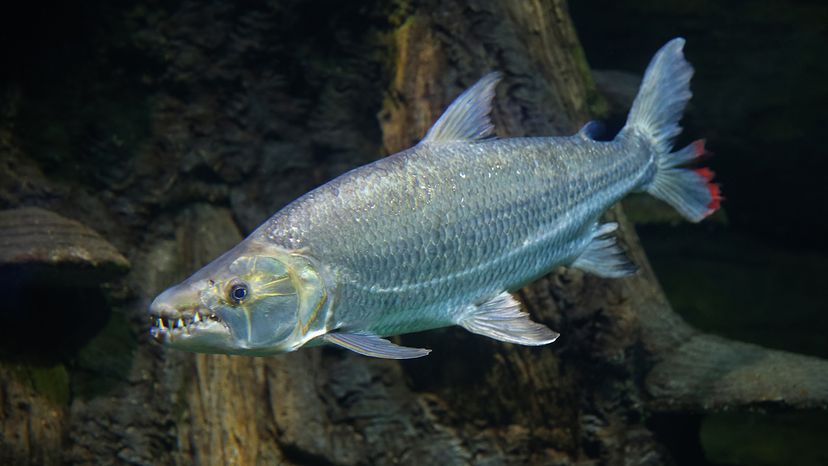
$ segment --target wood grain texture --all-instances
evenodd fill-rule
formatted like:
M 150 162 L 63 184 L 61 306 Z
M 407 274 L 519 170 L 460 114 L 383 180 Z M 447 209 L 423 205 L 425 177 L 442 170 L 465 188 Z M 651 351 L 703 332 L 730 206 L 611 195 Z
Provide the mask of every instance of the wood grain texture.
M 60 384 L 57 380 L 46 381 L 45 377 L 54 377 L 53 370 L 42 368 L 28 368 L 23 364 L 0 363 L 0 464 L 26 464 L 50 466 L 62 464 L 63 458 L 62 447 L 64 443 L 66 427 L 68 420 L 68 410 L 63 399 L 44 392 L 43 383 Z

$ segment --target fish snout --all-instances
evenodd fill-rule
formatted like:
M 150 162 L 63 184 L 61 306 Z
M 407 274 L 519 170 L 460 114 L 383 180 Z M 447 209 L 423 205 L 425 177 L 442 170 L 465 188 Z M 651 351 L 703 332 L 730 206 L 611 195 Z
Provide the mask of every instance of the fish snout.
M 180 331 L 189 331 L 200 324 L 216 320 L 216 316 L 202 307 L 197 290 L 188 285 L 178 285 L 164 291 L 153 300 L 149 307 L 151 326 L 150 332 L 156 339 L 163 340 L 168 336 L 172 337 Z
M 180 317 L 182 314 L 181 310 L 184 299 L 183 301 L 177 286 L 166 290 L 156 297 L 149 306 L 149 311 L 150 315 L 157 318 L 172 319 Z

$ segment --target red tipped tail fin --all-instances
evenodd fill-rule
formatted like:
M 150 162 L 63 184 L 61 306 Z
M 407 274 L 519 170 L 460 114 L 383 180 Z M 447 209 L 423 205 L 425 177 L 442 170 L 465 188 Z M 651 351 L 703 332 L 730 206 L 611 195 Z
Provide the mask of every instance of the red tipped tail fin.
M 712 181 L 715 175 L 713 171 L 705 167 L 692 169 L 680 167 L 707 154 L 703 140 L 699 140 L 676 152 L 666 154 L 656 160 L 657 170 L 653 180 L 646 188 L 647 192 L 671 205 L 686 218 L 693 222 L 697 222 L 710 215 L 718 209 L 722 199 L 720 186 Z
M 646 71 L 640 88 L 629 114 L 626 125 L 619 134 L 619 138 L 631 137 L 644 139 L 655 160 L 656 172 L 652 179 L 647 180 L 642 188 L 654 196 L 667 202 L 688 220 L 697 222 L 714 212 L 719 206 L 721 198 L 719 186 L 711 181 L 713 174 L 709 169 L 696 169 L 684 168 L 688 163 L 696 162 L 707 153 L 704 140 L 698 140 L 675 152 L 671 152 L 674 138 L 681 132 L 679 121 L 691 96 L 690 85 L 693 69 L 685 59 L 683 53 L 684 39 L 678 37 L 668 42 L 655 54 Z

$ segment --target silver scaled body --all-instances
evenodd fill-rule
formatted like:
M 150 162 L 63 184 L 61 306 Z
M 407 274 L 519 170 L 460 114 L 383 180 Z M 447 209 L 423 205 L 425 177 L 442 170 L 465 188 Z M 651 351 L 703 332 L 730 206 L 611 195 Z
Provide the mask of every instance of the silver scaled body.
M 678 123 L 691 94 L 689 84 L 693 69 L 682 55 L 684 40 L 678 37 L 661 48 L 651 60 L 625 126 L 612 142 L 600 142 L 591 137 L 592 125 L 569 137 L 487 139 L 493 129 L 489 116 L 499 73 L 491 73 L 458 97 L 417 146 L 349 172 L 301 197 L 271 217 L 249 237 L 187 279 L 161 293 L 150 306 L 153 335 L 162 342 L 187 351 L 257 355 L 277 354 L 320 344 L 334 344 L 367 356 L 402 359 L 426 356 L 429 349 L 401 347 L 382 337 L 454 325 L 503 342 L 537 346 L 553 343 L 559 334 L 531 319 L 511 292 L 560 265 L 569 265 L 603 277 L 624 277 L 636 271 L 612 236 L 616 223 L 599 224 L 599 215 L 631 191 L 643 190 L 671 205 L 690 221 L 698 221 L 717 210 L 721 196 L 710 169 L 688 167 L 706 152 L 702 139 L 674 152 L 672 141 L 682 131 Z
M 591 233 L 601 213 L 632 190 L 647 182 L 654 172 L 652 158 L 643 143 L 634 138 L 620 138 L 610 142 L 595 142 L 583 132 L 570 137 L 541 137 L 449 142 L 427 142 L 357 169 L 301 197 L 269 219 L 254 235 L 288 250 L 301 250 L 331 272 L 337 290 L 328 324 L 330 329 L 367 332 L 383 336 L 454 325 L 472 305 L 484 303 L 502 292 L 515 289 L 561 265 L 571 264 L 594 238 Z

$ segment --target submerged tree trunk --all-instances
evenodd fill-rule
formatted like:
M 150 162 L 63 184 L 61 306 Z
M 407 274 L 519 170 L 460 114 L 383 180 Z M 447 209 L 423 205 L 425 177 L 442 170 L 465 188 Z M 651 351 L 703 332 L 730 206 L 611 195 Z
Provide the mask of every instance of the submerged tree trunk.
M 345 1 L 312 8 L 294 0 L 253 8 L 188 1 L 172 9 L 148 12 L 142 4 L 127 12 L 136 47 L 157 62 L 151 76 L 150 135 L 131 156 L 129 173 L 105 173 L 102 193 L 92 181 L 70 189 L 52 180 L 67 197 L 49 205 L 97 227 L 127 254 L 134 267 L 122 287 L 107 291 L 113 308 L 138 342 L 121 356 L 129 369 L 110 375 L 107 388 L 88 389 L 102 379 L 77 385 L 84 363 L 67 364 L 73 376 L 71 405 L 56 410 L 62 435 L 48 434 L 13 451 L 4 440 L 0 457 L 19 464 L 310 464 L 671 464 L 670 453 L 647 422 L 654 413 L 691 412 L 768 403 L 799 408 L 819 406 L 828 401 L 827 363 L 702 335 L 687 326 L 668 306 L 631 226 L 617 207 L 607 214 L 621 224 L 620 239 L 642 271 L 631 279 L 607 280 L 562 268 L 521 291 L 521 297 L 535 318 L 563 334 L 555 344 L 538 348 L 512 346 L 452 328 L 401 337 L 402 343 L 434 349 L 428 358 L 402 362 L 372 359 L 331 348 L 316 348 L 271 358 L 194 355 L 166 350 L 148 340 L 145 308 L 154 295 L 229 248 L 283 203 L 345 170 L 416 143 L 455 95 L 488 71 L 498 69 L 506 76 L 496 93 L 494 120 L 499 136 L 570 134 L 603 111 L 563 0 L 504 2 L 493 0 L 452 0 L 410 3 L 369 2 L 357 8 Z M 62 438 L 61 456 L 44 454 Z M 5 390 L 1 396 L 26 397 L 25 390 Z M 39 203 L 37 192 L 23 202 Z

